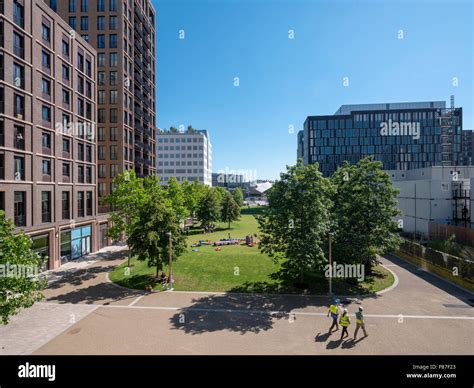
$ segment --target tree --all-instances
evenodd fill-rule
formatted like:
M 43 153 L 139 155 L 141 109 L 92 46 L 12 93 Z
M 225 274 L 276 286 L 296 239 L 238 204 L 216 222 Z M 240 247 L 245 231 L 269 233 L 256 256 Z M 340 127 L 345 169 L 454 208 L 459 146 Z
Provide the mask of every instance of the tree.
M 198 180 L 193 181 L 191 185 L 186 179 L 182 185 L 184 196 L 184 201 L 185 205 L 188 210 L 190 215 L 194 217 L 195 213 L 197 210 L 199 202 L 203 196 L 207 188 Z
M 167 189 L 167 198 L 171 201 L 171 205 L 180 221 L 185 219 L 189 214 L 189 212 L 186 206 L 185 201 L 184 191 L 183 189 L 175 177 L 171 177 L 168 182 Z
M 126 241 L 129 247 L 128 237 L 132 234 L 136 227 L 140 227 L 140 218 L 139 214 L 142 208 L 148 201 L 148 192 L 154 184 L 153 180 L 147 180 L 148 190 L 144 188 L 144 183 L 143 179 L 138 178 L 133 170 L 127 171 L 117 176 L 114 180 L 114 191 L 106 198 L 106 202 L 110 204 L 112 209 L 110 216 L 112 226 L 109 230 L 109 234 L 112 238 L 117 239 L 125 235 Z M 130 266 L 130 255 L 129 253 L 128 266 Z
M 355 165 L 350 165 L 346 162 L 332 175 L 332 182 L 337 188 L 333 196 L 333 218 L 336 225 L 333 248 L 335 260 L 341 263 L 349 263 L 364 264 L 368 274 L 376 262 L 377 255 L 396 249 L 400 241 L 397 232 L 397 223 L 394 218 L 400 213 L 397 207 L 397 198 L 398 190 L 393 186 L 389 174 L 382 170 L 382 163 L 368 157 L 361 160 Z
M 236 188 L 233 193 L 233 197 L 235 201 L 238 205 L 239 207 L 243 206 L 244 198 L 244 196 L 242 191 L 240 188 Z
M 316 164 L 304 166 L 300 159 L 295 166 L 287 166 L 287 172 L 280 174 L 280 180 L 275 183 L 268 193 L 268 206 L 262 215 L 257 218 L 261 235 L 259 248 L 262 252 L 266 253 L 276 261 L 280 259 L 287 259 L 281 270 L 294 278 L 299 277 L 299 282 L 303 283 L 305 273 L 316 271 L 323 272 L 323 266 L 327 261 L 325 255 L 325 247 L 327 235 L 330 228 L 330 220 L 331 196 L 333 188 L 329 179 L 322 176 Z
M 221 222 L 228 222 L 228 229 L 230 229 L 231 222 L 240 219 L 240 206 L 236 202 L 231 194 L 228 191 L 222 203 L 221 208 Z
M 172 126 L 171 126 L 169 130 L 169 132 L 173 133 L 177 133 L 178 131 L 178 129 L 176 127 Z
M 32 241 L 22 230 L 19 234 L 14 234 L 15 228 L 12 221 L 6 218 L 4 212 L 0 210 L 0 319 L 3 324 L 7 324 L 11 316 L 17 314 L 21 308 L 27 308 L 43 298 L 42 291 L 46 285 L 46 280 L 37 276 L 42 267 L 44 260 L 36 253 L 32 249 Z
M 186 239 L 179 225 L 179 221 L 170 201 L 160 194 L 153 194 L 146 206 L 141 209 L 139 213 L 140 223 L 140 228 L 135 228 L 128 239 L 130 246 L 131 253 L 139 260 L 147 260 L 148 266 L 156 268 L 156 277 L 160 272 L 169 261 L 169 237 L 168 233 L 171 233 L 172 249 L 172 260 L 176 260 L 180 256 L 186 251 Z
M 188 125 L 187 129 L 188 133 L 192 133 L 196 132 L 196 129 L 191 126 L 193 125 Z
M 214 190 L 216 193 L 220 204 L 221 202 L 221 205 L 228 192 L 225 188 L 221 187 L 212 187 L 211 190 Z
M 200 200 L 197 209 L 197 216 L 199 219 L 203 228 L 213 227 L 215 223 L 219 221 L 221 217 L 221 210 L 219 198 L 217 192 L 212 188 L 208 188 L 203 196 Z

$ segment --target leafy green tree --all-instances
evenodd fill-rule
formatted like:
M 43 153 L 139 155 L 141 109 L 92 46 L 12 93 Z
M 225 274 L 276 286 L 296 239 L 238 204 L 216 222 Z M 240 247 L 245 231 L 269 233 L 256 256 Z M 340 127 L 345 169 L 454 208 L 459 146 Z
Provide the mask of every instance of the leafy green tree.
M 213 188 L 208 188 L 203 196 L 199 201 L 197 212 L 197 216 L 200 221 L 203 228 L 213 227 L 215 223 L 219 221 L 221 217 L 221 207 L 219 197 L 216 190 L 211 189 Z
M 17 234 L 14 233 L 15 227 L 10 219 L 6 219 L 4 211 L 0 211 L 0 319 L 3 324 L 7 324 L 11 316 L 17 314 L 21 308 L 27 308 L 43 298 L 42 291 L 46 285 L 46 280 L 37 276 L 43 264 L 43 259 L 36 253 L 32 249 L 32 242 L 30 238 L 21 231 Z
M 397 223 L 394 218 L 400 213 L 397 207 L 397 197 L 398 191 L 393 185 L 388 173 L 382 170 L 382 163 L 368 157 L 361 160 L 356 165 L 350 165 L 346 162 L 332 175 L 332 182 L 337 188 L 333 196 L 332 216 L 336 226 L 333 247 L 334 260 L 341 263 L 356 263 L 365 265 L 367 273 L 371 272 L 372 267 L 376 262 L 377 255 L 396 249 L 400 242 L 397 231 Z
M 169 237 L 168 233 L 171 233 L 172 249 L 172 260 L 176 260 L 180 256 L 186 251 L 186 239 L 179 225 L 179 220 L 172 206 L 171 201 L 166 198 L 162 195 L 153 194 L 146 206 L 139 211 L 140 227 L 133 230 L 128 240 L 130 245 L 131 254 L 139 260 L 147 260 L 148 266 L 156 268 L 156 277 L 163 268 L 169 263 Z
M 218 197 L 219 202 L 222 203 L 222 202 L 226 196 L 228 192 L 225 188 L 221 187 L 212 187 L 211 190 L 214 190 L 216 193 Z
M 237 221 L 240 217 L 240 206 L 236 202 L 231 194 L 227 192 L 221 206 L 221 222 L 228 222 L 228 229 L 230 229 L 231 223 L 233 221 Z
M 243 192 L 242 191 L 240 188 L 236 188 L 232 194 L 235 201 L 238 205 L 239 207 L 243 206 L 244 198 Z
M 175 177 L 171 177 L 168 182 L 167 189 L 167 198 L 171 201 L 171 205 L 180 221 L 183 220 L 190 214 L 186 206 L 185 199 L 184 188 L 180 185 Z
M 331 196 L 333 188 L 329 179 L 322 176 L 316 164 L 304 166 L 300 159 L 295 166 L 287 166 L 287 172 L 280 174 L 280 180 L 275 183 L 268 193 L 268 206 L 262 215 L 257 218 L 260 231 L 260 240 L 259 247 L 262 252 L 266 253 L 275 260 L 286 259 L 282 271 L 294 278 L 299 277 L 299 282 L 303 283 L 305 273 L 318 271 L 323 272 L 323 267 L 326 262 L 325 251 L 326 238 L 330 228 L 330 220 Z
M 130 247 L 128 240 L 129 237 L 137 227 L 140 227 L 140 212 L 143 206 L 149 202 L 147 190 L 144 186 L 143 179 L 138 178 L 133 170 L 128 170 L 117 176 L 114 180 L 114 191 L 106 198 L 106 202 L 111 205 L 111 210 L 110 218 L 112 226 L 109 230 L 109 236 L 115 239 L 125 237 L 127 245 Z M 148 180 L 148 192 L 153 185 L 153 180 Z M 128 266 L 130 266 L 130 253 L 129 255 Z
M 186 180 L 182 185 L 184 196 L 184 201 L 185 205 L 189 212 L 189 215 L 194 216 L 197 210 L 199 202 L 203 196 L 206 191 L 206 186 L 198 180 L 193 181 L 191 184 Z
M 176 127 L 172 126 L 171 126 L 169 130 L 171 133 L 177 133 L 178 131 L 178 129 Z

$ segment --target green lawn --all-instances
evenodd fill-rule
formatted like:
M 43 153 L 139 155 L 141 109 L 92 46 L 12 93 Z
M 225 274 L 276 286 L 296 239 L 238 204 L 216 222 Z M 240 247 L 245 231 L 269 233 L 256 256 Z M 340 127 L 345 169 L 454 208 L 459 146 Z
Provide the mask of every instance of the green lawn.
M 307 293 L 326 293 L 328 288 L 326 279 L 316 276 L 308 281 L 310 288 L 305 291 L 293 287 L 293 279 L 286 279 L 279 276 L 280 263 L 274 263 L 271 258 L 259 251 L 257 246 L 251 247 L 244 245 L 221 247 L 221 251 L 216 251 L 214 246 L 205 246 L 191 249 L 192 244 L 205 239 L 216 241 L 223 238 L 227 238 L 230 232 L 232 238 L 245 238 L 246 235 L 258 233 L 258 225 L 254 216 L 262 211 L 263 207 L 249 208 L 243 208 L 240 221 L 232 223 L 231 230 L 227 230 L 225 224 L 220 224 L 216 232 L 204 235 L 198 230 L 193 230 L 190 234 L 188 240 L 189 250 L 173 264 L 174 289 L 184 291 L 223 291 L 232 292 Z M 123 263 L 110 274 L 110 279 L 120 285 L 131 288 L 143 289 L 152 282 L 152 277 L 155 273 L 155 268 L 148 267 L 146 262 L 133 259 L 131 269 L 127 272 L 127 260 Z M 343 281 L 334 281 L 334 291 L 341 294 L 357 294 L 377 291 L 393 284 L 393 276 L 382 267 L 376 267 L 374 275 L 363 282 L 355 285 L 349 285 Z M 154 290 L 162 290 L 161 284 L 154 284 Z

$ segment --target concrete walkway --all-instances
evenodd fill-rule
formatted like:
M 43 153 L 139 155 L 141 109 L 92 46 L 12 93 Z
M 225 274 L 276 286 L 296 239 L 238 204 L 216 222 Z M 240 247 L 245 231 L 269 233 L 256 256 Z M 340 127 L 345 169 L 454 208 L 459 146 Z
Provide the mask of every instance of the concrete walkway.
M 363 304 L 366 312 L 366 325 L 369 337 L 339 341 L 340 331 L 327 335 L 331 321 L 326 316 L 329 299 L 324 296 L 302 296 L 183 292 L 146 293 L 128 290 L 107 282 L 107 273 L 125 258 L 126 252 L 116 252 L 108 257 L 65 275 L 46 290 L 46 301 L 22 312 L 13 326 L 0 329 L 2 352 L 8 354 L 95 354 L 474 354 L 474 321 L 473 296 L 398 258 L 391 256 L 383 260 L 383 264 L 397 275 L 400 284 L 387 292 L 371 296 L 344 300 L 350 312 L 354 314 L 359 304 Z M 41 328 L 54 326 L 54 322 L 64 322 L 62 327 L 51 334 L 44 328 L 39 339 L 36 334 Z M 64 323 L 71 312 L 78 315 L 74 323 Z M 33 339 L 34 346 L 22 337 Z M 354 322 L 348 330 L 353 334 Z

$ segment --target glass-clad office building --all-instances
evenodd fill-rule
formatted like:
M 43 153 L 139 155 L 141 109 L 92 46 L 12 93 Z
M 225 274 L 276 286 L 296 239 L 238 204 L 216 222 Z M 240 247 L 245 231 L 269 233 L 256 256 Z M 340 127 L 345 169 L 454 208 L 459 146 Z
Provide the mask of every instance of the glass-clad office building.
M 304 124 L 304 134 L 298 137 L 299 147 L 304 147 L 299 152 L 306 164 L 318 162 L 321 173 L 327 176 L 332 174 L 345 160 L 352 164 L 367 156 L 372 155 L 374 159 L 383 162 L 383 168 L 387 170 L 406 170 L 434 166 L 462 165 L 461 149 L 462 135 L 462 108 L 447 108 L 444 101 L 432 102 L 344 105 L 333 115 L 317 116 L 308 116 Z

